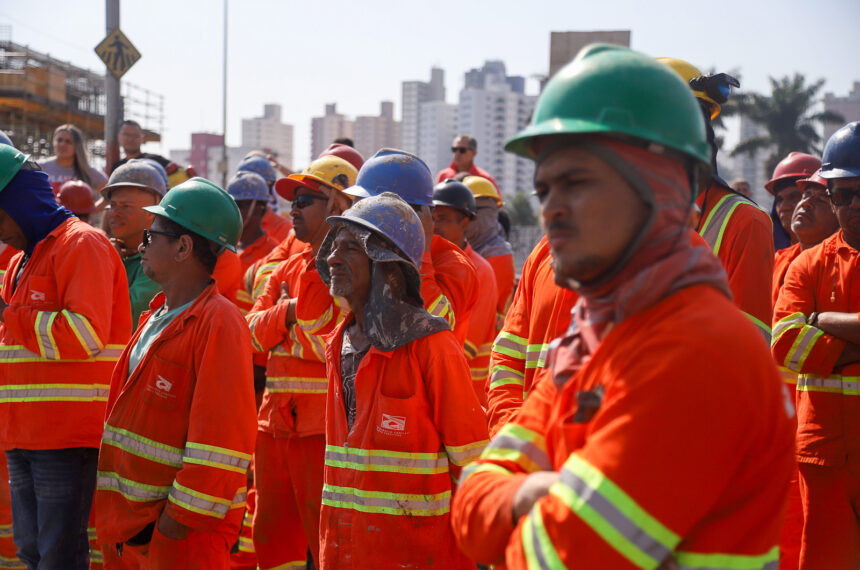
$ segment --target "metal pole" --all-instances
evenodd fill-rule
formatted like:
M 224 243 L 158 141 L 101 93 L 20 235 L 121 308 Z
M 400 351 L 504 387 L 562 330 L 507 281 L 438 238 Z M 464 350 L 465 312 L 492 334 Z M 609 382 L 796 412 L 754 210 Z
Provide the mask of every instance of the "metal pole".
M 120 159 L 120 155 L 117 138 L 121 116 L 120 81 L 109 72 L 106 65 L 105 72 L 105 83 L 106 105 L 104 125 L 105 157 L 107 170 Z M 119 26 L 120 14 L 119 0 L 106 0 L 106 35 Z
M 228 0 L 224 0 L 223 61 L 222 84 L 222 127 L 223 139 L 221 169 L 222 179 L 222 187 L 226 188 L 228 171 L 227 156 L 227 65 L 228 43 Z

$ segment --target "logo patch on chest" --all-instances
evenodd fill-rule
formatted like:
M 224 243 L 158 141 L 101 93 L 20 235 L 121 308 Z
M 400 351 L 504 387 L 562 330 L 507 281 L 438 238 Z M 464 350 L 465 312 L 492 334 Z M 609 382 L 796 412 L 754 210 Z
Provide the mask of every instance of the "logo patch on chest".
M 406 417 L 382 413 L 382 417 L 380 423 L 377 427 L 377 431 L 384 434 L 389 435 L 399 436 L 404 434 L 406 430 Z
M 46 294 L 43 292 L 34 290 L 30 290 L 30 300 L 34 302 L 40 302 L 46 300 Z

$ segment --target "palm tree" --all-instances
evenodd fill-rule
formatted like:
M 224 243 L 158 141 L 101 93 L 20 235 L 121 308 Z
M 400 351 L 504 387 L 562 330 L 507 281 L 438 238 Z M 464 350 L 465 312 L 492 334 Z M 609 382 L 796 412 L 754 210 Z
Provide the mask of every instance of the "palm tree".
M 778 162 L 790 152 L 798 151 L 821 156 L 823 142 L 815 127 L 830 122 L 842 123 L 845 119 L 840 115 L 830 111 L 816 111 L 812 108 L 818 103 L 818 94 L 825 82 L 823 78 L 809 85 L 804 76 L 796 73 L 793 77 L 784 77 L 778 80 L 771 77 L 771 96 L 766 96 L 755 93 L 739 93 L 734 98 L 737 113 L 744 116 L 765 129 L 766 134 L 742 140 L 732 151 L 731 155 L 747 154 L 753 156 L 758 150 L 773 149 L 765 166 L 767 173 L 772 172 Z

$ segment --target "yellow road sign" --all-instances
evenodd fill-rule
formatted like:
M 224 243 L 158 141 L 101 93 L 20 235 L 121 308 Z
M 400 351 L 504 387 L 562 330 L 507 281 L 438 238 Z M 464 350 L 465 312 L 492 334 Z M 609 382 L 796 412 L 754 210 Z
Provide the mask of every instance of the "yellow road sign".
M 114 77 L 120 78 L 140 59 L 141 55 L 139 52 L 119 28 L 115 28 L 96 46 L 95 51 L 99 57 L 105 64 L 107 68 Z

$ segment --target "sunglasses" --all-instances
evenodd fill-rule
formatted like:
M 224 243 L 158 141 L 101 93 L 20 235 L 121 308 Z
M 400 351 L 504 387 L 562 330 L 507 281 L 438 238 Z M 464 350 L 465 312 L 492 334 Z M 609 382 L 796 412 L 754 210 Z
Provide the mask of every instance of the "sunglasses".
M 152 235 L 162 235 L 175 238 L 179 238 L 181 234 L 179 234 L 168 232 L 147 229 L 143 231 L 143 235 L 142 244 L 145 248 L 149 246 L 152 240 Z
M 852 189 L 828 190 L 828 196 L 832 204 L 839 207 L 849 206 L 855 197 L 860 197 L 860 188 L 854 188 Z
M 328 197 L 324 196 L 320 196 L 311 194 L 303 194 L 296 196 L 292 203 L 292 207 L 299 209 L 303 209 L 313 204 L 315 200 L 328 200 Z
M 458 153 L 463 154 L 471 150 L 470 148 L 464 147 L 452 147 L 451 150 L 452 153 Z

